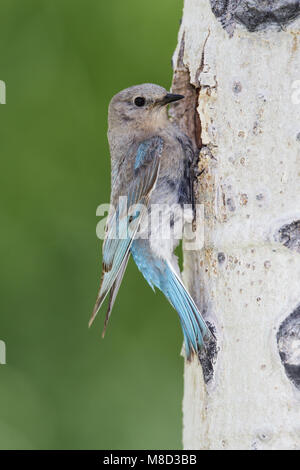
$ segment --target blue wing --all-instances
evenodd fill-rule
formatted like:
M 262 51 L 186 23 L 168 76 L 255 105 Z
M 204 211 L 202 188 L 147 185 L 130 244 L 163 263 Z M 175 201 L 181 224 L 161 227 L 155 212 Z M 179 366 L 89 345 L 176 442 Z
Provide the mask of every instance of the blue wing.
M 106 236 L 103 246 L 103 254 L 102 273 L 99 292 L 97 299 L 89 324 L 91 325 L 104 300 L 110 291 L 110 300 L 105 322 L 105 328 L 111 312 L 111 310 L 114 302 L 124 274 L 130 254 L 130 248 L 141 221 L 146 212 L 151 192 L 155 185 L 158 176 L 160 164 L 160 158 L 163 147 L 163 141 L 161 137 L 156 136 L 142 142 L 139 146 L 135 158 L 132 179 L 126 197 L 120 198 L 116 212 L 109 218 L 106 230 Z M 127 211 L 130 207 L 137 204 L 140 205 L 140 210 L 134 215 Z M 118 175 L 121 179 L 122 174 Z

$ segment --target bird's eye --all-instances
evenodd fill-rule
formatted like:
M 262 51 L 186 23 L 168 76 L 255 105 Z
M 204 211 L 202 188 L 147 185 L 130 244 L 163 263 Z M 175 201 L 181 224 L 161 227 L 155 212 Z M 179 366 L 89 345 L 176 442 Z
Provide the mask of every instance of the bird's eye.
M 143 97 L 136 97 L 134 101 L 135 105 L 139 107 L 141 107 L 145 105 L 145 98 Z

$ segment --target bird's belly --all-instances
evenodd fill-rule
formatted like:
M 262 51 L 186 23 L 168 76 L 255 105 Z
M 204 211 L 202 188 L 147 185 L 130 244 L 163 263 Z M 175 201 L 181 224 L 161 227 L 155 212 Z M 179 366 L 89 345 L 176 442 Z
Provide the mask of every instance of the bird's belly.
M 149 206 L 147 213 L 141 224 L 139 232 L 139 238 L 149 239 L 151 248 L 157 257 L 170 259 L 175 248 L 178 244 L 180 239 L 182 239 L 185 216 L 185 210 L 179 202 L 177 186 L 179 184 L 175 181 L 172 187 L 164 181 L 158 180 L 157 184 L 151 195 Z

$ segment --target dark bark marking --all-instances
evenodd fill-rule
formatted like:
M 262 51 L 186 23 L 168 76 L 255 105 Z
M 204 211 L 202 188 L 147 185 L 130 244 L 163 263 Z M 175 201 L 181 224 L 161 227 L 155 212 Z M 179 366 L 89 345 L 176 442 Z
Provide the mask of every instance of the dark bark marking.
M 234 212 L 236 209 L 234 200 L 231 198 L 227 198 L 226 203 L 227 206 L 230 212 Z
M 206 384 L 213 378 L 214 374 L 214 366 L 216 362 L 219 349 L 217 346 L 217 343 L 213 335 L 209 340 L 207 340 L 205 344 L 205 348 L 200 351 L 199 355 L 199 359 L 201 363 L 203 374 L 204 380 Z M 207 324 L 212 333 L 215 335 L 216 333 L 214 326 L 208 321 Z
M 241 92 L 242 90 L 242 86 L 240 82 L 234 82 L 232 89 L 233 89 L 233 92 L 237 94 Z
M 212 11 L 221 23 L 223 27 L 232 36 L 236 22 L 246 27 L 248 31 L 252 32 L 276 26 L 280 30 L 284 26 L 297 18 L 300 14 L 300 0 L 211 0 Z
M 283 225 L 278 231 L 278 232 L 275 236 L 275 240 L 281 243 L 286 247 L 290 249 L 299 253 L 300 253 L 300 220 L 297 220 L 292 222 L 288 224 Z
M 281 324 L 277 333 L 277 342 L 280 358 L 285 370 L 286 375 L 296 388 L 300 389 L 300 318 L 300 304 Z

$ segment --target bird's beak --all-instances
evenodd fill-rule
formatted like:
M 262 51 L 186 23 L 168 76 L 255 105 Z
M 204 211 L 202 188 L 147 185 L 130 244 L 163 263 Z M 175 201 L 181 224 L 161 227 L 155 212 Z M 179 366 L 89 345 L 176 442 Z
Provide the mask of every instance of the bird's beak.
M 161 105 L 165 105 L 170 103 L 173 102 L 183 99 L 184 97 L 183 95 L 177 94 L 167 93 L 164 97 L 160 102 Z

